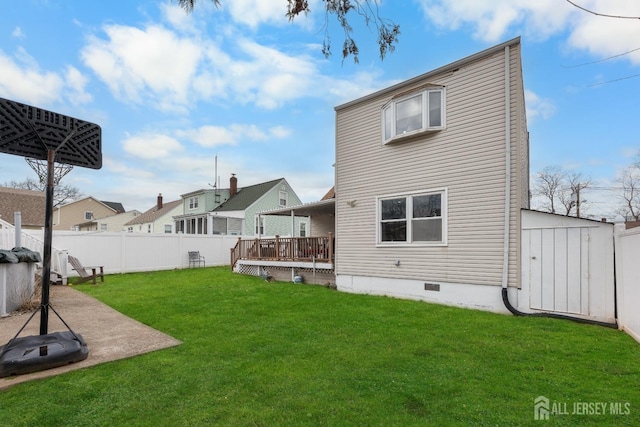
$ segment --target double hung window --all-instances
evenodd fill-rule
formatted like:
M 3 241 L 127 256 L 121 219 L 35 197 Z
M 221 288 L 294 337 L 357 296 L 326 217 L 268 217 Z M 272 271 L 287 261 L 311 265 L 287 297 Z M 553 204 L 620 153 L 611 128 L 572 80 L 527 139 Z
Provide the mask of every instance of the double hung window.
M 288 193 L 285 191 L 279 191 L 279 207 L 286 207 L 288 202 Z
M 436 191 L 417 194 L 383 197 L 378 198 L 378 244 L 446 244 L 446 190 Z
M 189 199 L 189 209 L 197 209 L 198 207 L 199 202 L 198 197 L 192 197 L 190 198 Z

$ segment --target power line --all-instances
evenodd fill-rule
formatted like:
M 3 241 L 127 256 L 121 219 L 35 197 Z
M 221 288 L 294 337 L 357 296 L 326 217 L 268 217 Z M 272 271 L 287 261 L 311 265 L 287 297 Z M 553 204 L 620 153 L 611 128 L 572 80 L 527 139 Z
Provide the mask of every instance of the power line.
M 615 55 L 595 61 L 575 65 L 567 66 L 562 65 L 563 68 L 575 68 L 583 66 L 590 65 L 602 62 L 622 56 L 632 53 L 636 51 L 640 50 L 640 47 L 620 54 Z
M 611 15 L 607 14 L 599 13 L 585 8 L 575 3 L 570 0 L 565 0 L 569 3 L 575 7 L 592 14 L 597 16 L 613 18 L 624 19 L 640 19 L 640 17 L 636 16 Z
M 593 87 L 615 82 L 629 79 L 633 78 L 640 77 L 640 74 L 636 74 L 634 75 L 628 76 L 615 79 L 597 83 L 596 83 L 584 86 L 586 87 Z

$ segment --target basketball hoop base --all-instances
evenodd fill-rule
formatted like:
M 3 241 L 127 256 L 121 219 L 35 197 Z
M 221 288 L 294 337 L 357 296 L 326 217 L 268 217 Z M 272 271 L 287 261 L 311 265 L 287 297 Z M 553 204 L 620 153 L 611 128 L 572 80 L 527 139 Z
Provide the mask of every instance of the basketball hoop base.
M 68 331 L 39 335 L 29 336 L 16 339 L 4 346 L 0 347 L 0 353 L 4 353 L 0 358 L 0 378 L 45 370 L 85 360 L 88 356 L 88 348 L 82 336 Z

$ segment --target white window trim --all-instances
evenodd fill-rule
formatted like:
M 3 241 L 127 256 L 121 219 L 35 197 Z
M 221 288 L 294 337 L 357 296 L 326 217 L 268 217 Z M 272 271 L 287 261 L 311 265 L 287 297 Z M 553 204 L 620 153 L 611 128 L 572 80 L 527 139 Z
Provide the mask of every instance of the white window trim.
M 288 192 L 283 190 L 280 190 L 279 192 L 279 207 L 287 207 L 288 203 Z M 280 203 L 281 199 L 282 200 L 286 201 L 284 205 Z M 284 197 L 281 196 L 285 195 L 284 196 Z
M 381 110 L 381 136 L 383 145 L 402 139 L 426 132 L 430 132 L 442 130 L 446 128 L 446 91 L 444 86 L 440 87 L 428 87 L 391 100 L 384 105 Z M 398 135 L 395 135 L 396 119 L 395 108 L 398 103 L 413 97 L 419 94 L 422 94 L 422 118 L 423 128 L 415 130 Z M 441 92 L 441 126 L 429 127 L 429 115 L 428 96 L 429 92 Z M 391 108 L 392 119 L 391 124 L 391 137 L 385 140 L 385 112 Z
M 199 204 L 198 196 L 194 196 L 189 199 L 189 208 L 190 210 L 197 209 Z
M 447 188 L 439 188 L 437 189 L 430 189 L 422 191 L 408 192 L 378 196 L 376 199 L 376 247 L 439 247 L 448 246 L 448 192 Z M 381 212 L 381 201 L 383 200 L 404 197 L 410 197 L 426 195 L 432 194 L 441 194 L 441 207 L 442 229 L 442 241 L 436 242 L 428 242 L 424 241 L 414 242 L 382 242 L 380 234 Z M 411 236 L 411 221 L 407 219 L 407 237 Z
M 266 222 L 266 217 L 261 215 L 257 215 L 255 216 L 254 225 L 254 235 L 259 236 L 257 235 L 264 236 L 265 234 L 267 220 Z M 260 232 L 260 222 L 262 222 L 262 232 Z

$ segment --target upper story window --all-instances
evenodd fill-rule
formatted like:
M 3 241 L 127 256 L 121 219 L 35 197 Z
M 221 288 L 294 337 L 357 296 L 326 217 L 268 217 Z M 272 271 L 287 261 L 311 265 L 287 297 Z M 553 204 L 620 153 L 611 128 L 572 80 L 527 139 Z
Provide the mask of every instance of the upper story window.
M 85 211 L 84 214 L 84 219 L 87 220 L 91 220 L 93 217 L 93 213 L 90 211 Z
M 193 197 L 189 198 L 189 209 L 197 209 L 198 207 L 198 197 Z
M 288 197 L 288 193 L 285 191 L 279 191 L 279 206 L 282 207 L 286 207 L 287 205 Z
M 378 198 L 378 244 L 420 244 L 427 245 L 436 244 L 441 245 L 446 244 L 447 217 L 446 212 L 446 190 L 440 190 L 424 193 L 384 197 Z
M 257 235 L 264 235 L 265 218 L 261 216 L 258 216 L 257 218 L 256 216 L 255 233 Z
M 383 107 L 382 112 L 382 130 L 383 142 L 387 143 L 395 139 L 425 131 L 432 130 L 439 130 L 445 128 L 445 104 L 444 87 L 430 87 L 424 89 L 392 100 Z

